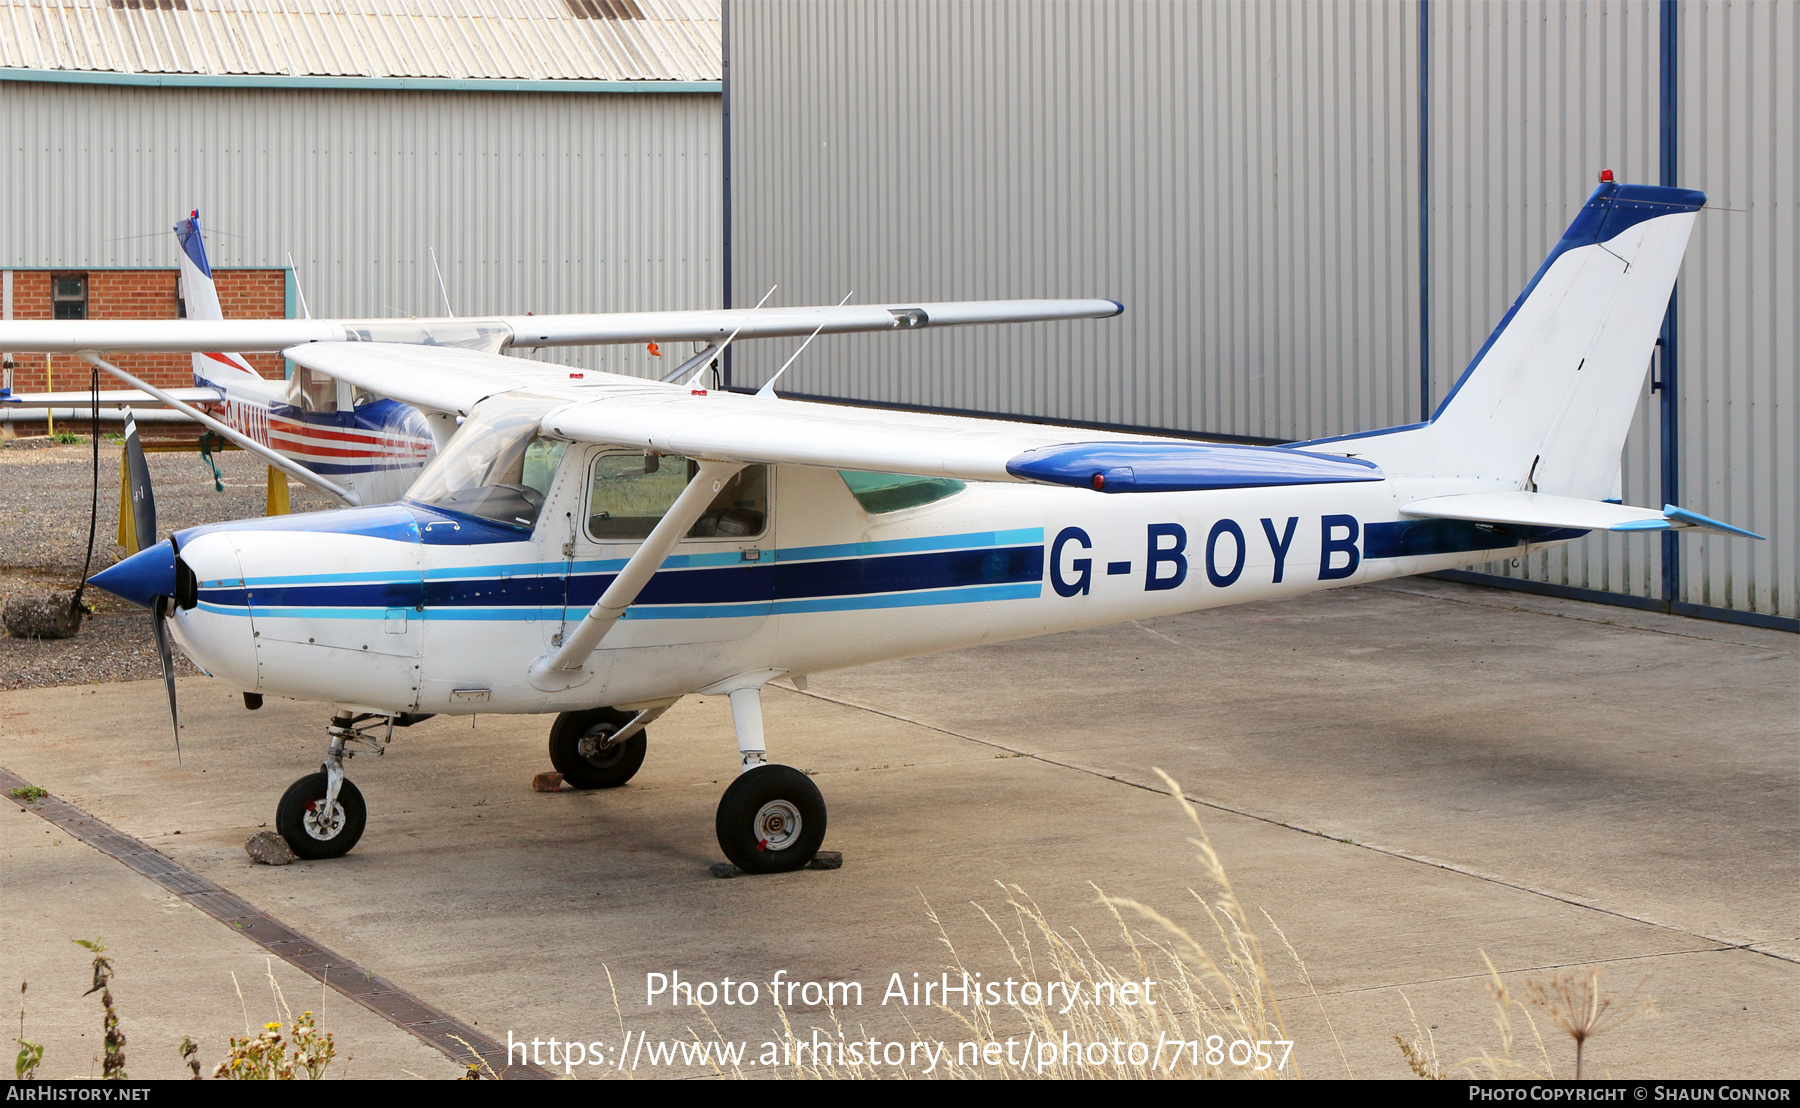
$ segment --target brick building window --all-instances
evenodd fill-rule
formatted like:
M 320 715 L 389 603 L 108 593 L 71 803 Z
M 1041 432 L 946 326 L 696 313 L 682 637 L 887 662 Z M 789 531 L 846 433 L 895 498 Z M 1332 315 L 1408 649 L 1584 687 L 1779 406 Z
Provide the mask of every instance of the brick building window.
M 88 318 L 87 306 L 88 292 L 86 275 L 60 274 L 52 277 L 53 319 L 79 320 Z

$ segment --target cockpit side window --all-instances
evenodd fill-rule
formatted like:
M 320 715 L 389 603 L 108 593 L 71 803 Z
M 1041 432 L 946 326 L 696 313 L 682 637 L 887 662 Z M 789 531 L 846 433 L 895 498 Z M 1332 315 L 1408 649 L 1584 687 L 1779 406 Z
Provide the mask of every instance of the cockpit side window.
M 301 365 L 296 365 L 286 389 L 285 402 L 308 413 L 332 414 L 338 411 L 337 381 Z
M 587 535 L 595 542 L 634 541 L 647 537 L 698 470 L 698 462 L 680 455 L 635 454 L 602 454 L 594 460 L 590 474 Z M 768 510 L 767 471 L 765 466 L 748 466 L 728 480 L 687 534 L 688 538 L 751 538 L 765 531 Z
M 529 531 L 534 526 L 568 443 L 537 434 L 541 413 L 535 409 L 515 408 L 488 413 L 478 410 L 422 474 L 409 491 L 407 499 L 439 509 L 469 515 Z

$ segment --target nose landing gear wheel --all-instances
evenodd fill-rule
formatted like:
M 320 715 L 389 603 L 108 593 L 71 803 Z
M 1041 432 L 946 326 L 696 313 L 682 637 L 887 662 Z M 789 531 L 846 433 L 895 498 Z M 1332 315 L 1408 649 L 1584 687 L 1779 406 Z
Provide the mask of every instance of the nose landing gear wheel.
M 553 765 L 572 786 L 581 789 L 611 788 L 626 784 L 642 766 L 646 753 L 647 731 L 642 731 L 621 743 L 608 744 L 608 738 L 622 729 L 635 717 L 632 713 L 604 707 L 560 714 L 553 725 L 549 740 L 549 753 Z
M 276 823 L 277 830 L 299 858 L 315 860 L 339 857 L 349 852 L 360 838 L 366 826 L 366 807 L 359 790 L 348 780 L 343 781 L 334 804 L 327 811 L 324 801 L 327 790 L 327 775 L 322 771 L 299 779 L 286 791 L 278 805 Z
M 773 873 L 799 869 L 811 861 L 822 843 L 826 829 L 826 807 L 820 792 L 808 776 L 786 765 L 761 765 L 738 776 L 726 790 L 717 809 L 716 831 L 719 844 L 729 860 L 747 873 Z

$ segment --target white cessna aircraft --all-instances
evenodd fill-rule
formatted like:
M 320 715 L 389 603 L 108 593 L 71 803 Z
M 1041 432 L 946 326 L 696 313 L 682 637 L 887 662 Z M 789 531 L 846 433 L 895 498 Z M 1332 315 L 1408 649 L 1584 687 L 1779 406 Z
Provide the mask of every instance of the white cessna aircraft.
M 399 504 L 190 528 L 95 576 L 94 584 L 153 609 L 157 627 L 212 677 L 242 690 L 252 707 L 267 693 L 333 704 L 328 760 L 281 798 L 276 826 L 302 857 L 341 856 L 364 831 L 366 806 L 342 768 L 353 744 L 377 747 L 422 713 L 559 713 L 550 733 L 551 760 L 577 788 L 620 786 L 644 760 L 647 724 L 690 692 L 730 697 L 741 769 L 717 807 L 717 839 L 730 860 L 753 873 L 793 869 L 809 861 L 825 835 L 826 804 L 805 774 L 767 761 L 759 691 L 768 681 L 890 658 L 1300 593 L 1505 558 L 1600 530 L 1736 529 L 1669 505 L 1660 511 L 1609 502 L 1655 337 L 1703 195 L 1603 182 L 1430 422 L 1278 448 L 1243 446 L 814 403 L 563 369 L 474 349 L 392 344 L 332 322 L 61 324 L 54 343 L 32 346 L 21 324 L 0 333 L 0 346 L 88 353 L 113 349 L 278 349 L 309 370 L 421 409 L 443 440 L 440 452 Z M 737 329 L 746 337 L 1116 314 L 1113 301 L 1065 301 L 570 317 L 564 331 L 590 341 L 711 340 Z M 538 318 L 505 320 L 515 342 L 553 342 L 559 332 Z

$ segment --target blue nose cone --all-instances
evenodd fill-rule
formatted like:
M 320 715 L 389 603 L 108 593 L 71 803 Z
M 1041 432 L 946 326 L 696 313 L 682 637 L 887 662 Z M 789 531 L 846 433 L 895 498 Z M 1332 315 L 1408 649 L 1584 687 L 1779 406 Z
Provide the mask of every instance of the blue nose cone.
M 176 589 L 175 554 L 171 541 L 164 540 L 89 578 L 90 583 L 135 604 L 149 609 L 155 596 L 174 597 Z

